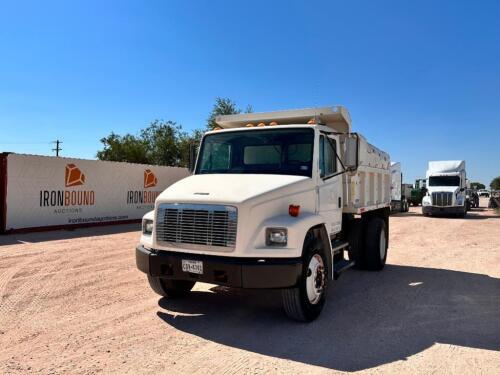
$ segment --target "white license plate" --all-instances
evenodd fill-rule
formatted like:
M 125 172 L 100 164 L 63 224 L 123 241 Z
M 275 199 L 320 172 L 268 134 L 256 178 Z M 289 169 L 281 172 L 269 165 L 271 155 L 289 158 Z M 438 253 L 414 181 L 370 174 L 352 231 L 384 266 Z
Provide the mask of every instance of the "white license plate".
M 182 270 L 185 272 L 197 274 L 203 274 L 203 262 L 201 261 L 186 260 L 182 260 Z

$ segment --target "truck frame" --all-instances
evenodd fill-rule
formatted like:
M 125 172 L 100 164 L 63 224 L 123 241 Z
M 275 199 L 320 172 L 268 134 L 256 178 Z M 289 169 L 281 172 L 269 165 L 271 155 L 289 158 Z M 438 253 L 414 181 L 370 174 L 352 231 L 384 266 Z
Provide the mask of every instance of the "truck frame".
M 172 298 L 186 296 L 197 281 L 240 288 L 282 288 L 282 303 L 287 316 L 299 321 L 311 321 L 318 317 L 324 306 L 330 284 L 343 272 L 352 267 L 369 270 L 381 270 L 385 265 L 389 240 L 390 188 L 390 156 L 368 143 L 362 135 L 352 132 L 349 112 L 342 106 L 298 110 L 221 116 L 216 118 L 219 128 L 204 134 L 196 161 L 192 166 L 193 175 L 173 184 L 156 199 L 155 210 L 144 216 L 142 236 L 136 250 L 136 266 L 147 275 L 151 288 L 160 295 Z

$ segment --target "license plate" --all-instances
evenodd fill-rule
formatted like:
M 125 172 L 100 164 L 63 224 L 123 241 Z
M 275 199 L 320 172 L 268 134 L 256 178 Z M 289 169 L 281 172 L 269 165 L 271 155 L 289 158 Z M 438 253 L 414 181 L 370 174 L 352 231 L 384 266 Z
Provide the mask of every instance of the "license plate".
M 182 270 L 185 272 L 197 274 L 203 274 L 203 262 L 201 261 L 186 260 L 182 260 Z

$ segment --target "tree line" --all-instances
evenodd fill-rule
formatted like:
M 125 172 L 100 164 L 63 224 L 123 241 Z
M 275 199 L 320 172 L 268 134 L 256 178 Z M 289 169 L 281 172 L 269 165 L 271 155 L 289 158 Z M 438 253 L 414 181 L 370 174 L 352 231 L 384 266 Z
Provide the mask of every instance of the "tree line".
M 215 120 L 218 115 L 240 114 L 242 111 L 232 99 L 217 97 L 206 121 L 205 128 L 197 129 L 190 132 L 185 131 L 176 121 L 155 120 L 137 134 L 130 134 L 120 135 L 113 132 L 100 140 L 103 148 L 96 155 L 99 160 L 125 162 L 145 164 L 187 167 L 189 162 L 189 150 L 190 144 L 198 145 L 204 132 L 213 129 L 217 126 Z M 252 112 L 252 106 L 247 106 L 245 113 Z

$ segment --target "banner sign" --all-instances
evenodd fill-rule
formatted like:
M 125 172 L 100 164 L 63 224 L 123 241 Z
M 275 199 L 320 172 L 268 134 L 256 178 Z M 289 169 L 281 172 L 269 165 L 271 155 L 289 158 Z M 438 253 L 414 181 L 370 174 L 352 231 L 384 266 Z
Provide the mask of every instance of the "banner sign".
M 160 193 L 173 183 L 189 175 L 187 168 L 167 167 L 115 162 L 13 154 L 7 154 L 6 159 L 6 188 L 4 222 L 6 231 L 18 229 L 57 226 L 85 225 L 112 222 L 127 221 L 139 219 L 147 212 L 154 209 L 154 201 Z

